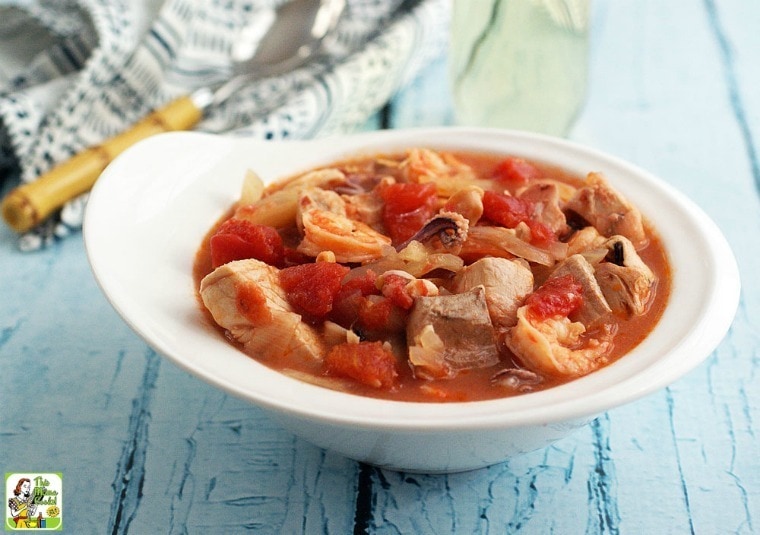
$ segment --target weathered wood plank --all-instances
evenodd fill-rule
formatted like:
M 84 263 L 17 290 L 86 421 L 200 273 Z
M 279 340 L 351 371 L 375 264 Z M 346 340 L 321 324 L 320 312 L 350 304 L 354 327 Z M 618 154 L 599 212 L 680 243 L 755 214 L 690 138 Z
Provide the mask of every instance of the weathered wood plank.
M 758 213 L 746 135 L 737 114 L 745 113 L 737 76 L 746 69 L 739 48 L 728 58 L 723 47 L 732 38 L 729 27 L 721 23 L 724 5 L 707 2 L 687 10 L 682 3 L 639 2 L 625 9 L 613 3 L 604 3 L 596 51 L 597 76 L 593 81 L 587 109 L 575 132 L 576 138 L 624 157 L 668 180 L 702 206 L 720 225 L 737 252 L 746 284 L 751 272 L 757 273 L 758 247 L 742 248 L 758 225 L 737 224 L 736 212 Z M 736 388 L 748 379 L 757 389 L 757 365 L 751 356 L 737 354 L 756 345 L 745 338 L 756 329 L 741 312 L 731 333 L 708 363 L 666 391 L 610 415 L 625 414 L 630 418 L 612 420 L 621 424 L 613 442 L 619 485 L 618 506 L 625 524 L 649 533 L 667 526 L 692 532 L 751 533 L 760 505 L 745 489 L 757 486 L 758 461 L 750 461 L 753 449 L 741 432 L 752 434 L 750 420 L 757 418 L 758 401 L 747 398 L 745 386 Z M 757 290 L 746 292 L 742 307 L 757 308 Z M 743 428 L 734 433 L 733 411 L 743 415 Z M 743 42 L 748 50 L 757 50 L 757 42 L 747 42 L 748 34 Z M 642 21 L 641 25 L 624 23 L 623 19 Z M 745 469 L 736 471 L 737 460 Z M 656 487 L 657 492 L 641 492 Z M 642 408 L 656 402 L 657 406 Z
M 378 532 L 434 531 L 499 532 L 506 530 L 608 533 L 622 532 L 671 532 L 750 533 L 758 525 L 758 464 L 753 426 L 760 408 L 757 392 L 757 320 L 746 309 L 758 310 L 758 290 L 753 279 L 730 335 L 707 364 L 667 389 L 628 406 L 610 411 L 587 429 L 545 450 L 475 474 L 429 477 L 376 474 L 373 487 L 378 496 L 373 522 Z M 684 4 L 598 2 L 591 83 L 587 105 L 571 137 L 623 157 L 665 178 L 697 202 L 716 220 L 736 248 L 745 281 L 758 271 L 757 220 L 736 219 L 736 213 L 759 214 L 754 184 L 751 131 L 742 131 L 742 118 L 759 116 L 750 98 L 744 98 L 743 76 L 754 82 L 759 70 L 749 68 L 750 51 L 760 50 L 757 34 L 745 31 L 737 18 L 738 5 Z M 395 101 L 435 101 L 441 90 L 420 84 Z M 413 113 L 399 112 L 397 125 L 416 125 Z M 733 26 L 720 23 L 723 8 L 739 32 L 734 40 Z M 539 456 L 554 457 L 562 451 L 565 463 L 551 464 Z M 732 56 L 726 57 L 725 42 L 732 43 Z
M 66 507 L 66 523 L 70 526 L 88 526 L 97 518 L 99 530 L 150 533 L 160 524 L 169 533 L 191 531 L 236 533 L 253 527 L 269 533 L 330 531 L 343 533 L 352 530 L 356 463 L 325 452 L 294 438 L 249 404 L 230 397 L 180 370 L 154 353 L 117 317 L 95 286 L 87 267 L 81 242 L 73 238 L 35 255 L 11 253 L 13 262 L 0 262 L 1 279 L 14 282 L 13 293 L 16 299 L 4 306 L 0 322 L 0 362 L 5 370 L 24 362 L 24 374 L 0 374 L 3 405 L 0 445 L 3 471 L 39 470 L 63 472 L 67 497 L 87 496 L 87 507 Z
M 153 395 L 143 489 L 143 495 L 166 497 L 154 501 L 142 499 L 136 505 L 134 528 L 138 533 L 150 531 L 156 518 L 163 518 L 168 532 L 214 532 L 235 533 L 250 530 L 263 533 L 281 533 L 307 531 L 321 532 L 325 526 L 336 532 L 349 532 L 352 520 L 353 482 L 355 475 L 355 463 L 320 450 L 295 438 L 251 405 L 211 388 L 164 361 Z
M 757 170 L 757 123 L 750 123 L 760 109 L 751 84 L 757 83 L 758 72 L 751 58 L 760 46 L 756 33 L 747 32 L 738 19 L 738 13 L 758 19 L 757 5 L 752 14 L 735 3 L 704 2 L 695 9 L 685 9 L 681 3 L 640 2 L 632 12 L 606 3 L 601 49 L 615 51 L 615 55 L 598 53 L 600 78 L 593 85 L 595 93 L 576 132 L 581 139 L 619 155 L 655 173 L 679 188 L 706 210 L 726 234 L 737 255 L 745 289 L 736 321 L 726 340 L 706 364 L 665 391 L 662 407 L 633 414 L 632 423 L 642 425 L 666 413 L 669 417 L 669 426 L 645 427 L 657 439 L 644 448 L 635 426 L 626 431 L 629 441 L 636 440 L 649 455 L 633 465 L 630 449 L 616 449 L 619 476 L 623 463 L 630 464 L 626 479 L 618 486 L 629 494 L 620 505 L 622 511 L 637 511 L 643 501 L 660 503 L 675 495 L 659 491 L 649 500 L 639 489 L 670 479 L 674 460 L 680 487 L 678 504 L 669 504 L 673 524 L 696 532 L 749 533 L 757 529 L 760 500 L 750 489 L 757 488 L 760 466 L 755 453 L 753 424 L 760 413 L 758 386 L 757 340 L 759 295 L 755 275 L 759 270 Z M 644 21 L 645 32 L 614 17 Z M 627 69 L 615 69 L 614 64 L 631 66 Z
M 90 526 L 93 514 L 104 527 L 109 518 L 114 496 L 114 474 L 123 445 L 129 441 L 129 407 L 142 382 L 146 348 L 116 315 L 101 295 L 90 274 L 81 241 L 72 238 L 50 250 L 32 255 L 19 253 L 11 243 L 10 231 L 3 230 L 0 274 L 5 290 L 0 315 L 0 397 L 3 405 L 0 414 L 0 468 L 4 472 L 31 470 L 62 472 L 66 491 L 72 496 L 87 496 L 88 507 L 69 509 L 66 514 L 71 526 Z

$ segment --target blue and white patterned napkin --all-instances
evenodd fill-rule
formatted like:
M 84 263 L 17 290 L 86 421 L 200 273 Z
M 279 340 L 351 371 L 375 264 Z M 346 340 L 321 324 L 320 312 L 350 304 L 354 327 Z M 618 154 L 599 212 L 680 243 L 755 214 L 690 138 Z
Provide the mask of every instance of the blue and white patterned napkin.
M 0 177 L 18 175 L 22 181 L 30 182 L 55 164 L 122 131 L 154 109 L 180 95 L 220 82 L 231 73 L 230 50 L 238 32 L 255 18 L 285 0 L 0 0 Z M 446 43 L 449 13 L 448 0 L 349 0 L 334 35 L 322 52 L 305 65 L 283 75 L 251 82 L 223 104 L 208 109 L 198 130 L 232 133 L 267 139 L 307 138 L 349 131 L 361 125 L 426 64 L 441 53 Z M 81 227 L 86 195 L 67 204 L 57 216 L 20 238 L 19 246 L 25 250 L 36 250 Z

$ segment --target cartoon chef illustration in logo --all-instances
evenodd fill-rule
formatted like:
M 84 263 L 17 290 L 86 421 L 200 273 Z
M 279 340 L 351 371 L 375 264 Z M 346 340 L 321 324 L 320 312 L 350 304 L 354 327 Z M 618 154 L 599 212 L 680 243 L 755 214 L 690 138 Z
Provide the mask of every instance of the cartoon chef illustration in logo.
M 33 502 L 31 490 L 31 480 L 26 478 L 19 479 L 13 492 L 14 496 L 8 500 L 8 505 L 10 509 L 11 515 L 16 523 L 16 528 L 30 528 L 29 520 L 36 512 L 37 507 Z

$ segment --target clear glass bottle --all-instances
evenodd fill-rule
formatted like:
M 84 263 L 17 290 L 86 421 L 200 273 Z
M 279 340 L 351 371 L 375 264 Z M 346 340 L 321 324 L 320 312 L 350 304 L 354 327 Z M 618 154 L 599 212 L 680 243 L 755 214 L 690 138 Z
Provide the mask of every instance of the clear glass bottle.
M 451 43 L 449 55 L 452 94 L 457 124 L 465 125 L 512 128 L 562 136 L 567 134 L 585 99 L 588 70 L 588 30 L 590 0 L 452 0 Z

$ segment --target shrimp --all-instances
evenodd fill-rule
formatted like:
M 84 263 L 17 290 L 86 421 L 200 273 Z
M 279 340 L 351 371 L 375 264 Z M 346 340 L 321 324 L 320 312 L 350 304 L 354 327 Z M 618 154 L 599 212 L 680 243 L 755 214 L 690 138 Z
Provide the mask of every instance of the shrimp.
M 447 198 L 453 195 L 464 187 L 471 186 L 479 187 L 484 190 L 490 188 L 492 181 L 478 178 L 473 169 L 468 165 L 460 161 L 451 154 L 444 152 L 440 153 L 427 149 L 413 149 L 408 152 L 406 159 L 400 165 L 403 175 L 408 182 L 420 183 L 435 182 L 439 196 Z
M 333 251 L 336 262 L 364 262 L 376 259 L 382 255 L 384 247 L 391 244 L 391 238 L 376 231 L 366 224 L 348 217 L 344 200 L 336 192 L 315 188 L 307 188 L 301 192 L 298 205 L 297 223 L 304 236 L 297 249 L 304 254 L 315 257 L 324 251 Z
M 462 174 L 470 177 L 474 177 L 473 171 L 470 167 L 456 159 L 451 155 L 444 153 L 440 153 L 427 149 L 415 148 L 408 151 L 407 158 L 400 164 L 409 182 L 423 182 L 426 177 L 447 177 L 456 176 Z
M 314 188 L 335 187 L 346 182 L 345 174 L 336 169 L 324 169 L 310 172 L 290 179 L 282 183 L 274 183 L 262 191 L 258 191 L 262 185 L 258 183 L 255 174 L 246 177 L 240 204 L 236 210 L 235 217 L 248 220 L 253 223 L 266 225 L 278 228 L 283 228 L 291 225 L 298 212 L 299 191 L 304 188 Z
M 580 322 L 574 322 L 563 316 L 538 320 L 531 317 L 527 312 L 527 307 L 523 306 L 517 312 L 518 323 L 507 333 L 505 340 L 506 345 L 520 360 L 524 365 L 536 372 L 557 376 L 576 377 L 585 375 L 605 364 L 612 345 L 611 332 L 600 328 L 601 335 L 584 343 L 581 339 L 587 328 Z

